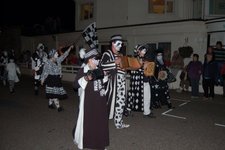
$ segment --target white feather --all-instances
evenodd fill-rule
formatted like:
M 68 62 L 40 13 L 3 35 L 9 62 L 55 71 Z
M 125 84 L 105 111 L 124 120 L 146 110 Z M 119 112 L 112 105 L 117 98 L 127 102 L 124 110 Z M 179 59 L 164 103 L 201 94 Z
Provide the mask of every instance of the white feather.
M 85 48 L 81 48 L 79 52 L 80 58 L 83 59 L 84 59 L 84 55 L 87 53 L 85 51 L 87 50 Z

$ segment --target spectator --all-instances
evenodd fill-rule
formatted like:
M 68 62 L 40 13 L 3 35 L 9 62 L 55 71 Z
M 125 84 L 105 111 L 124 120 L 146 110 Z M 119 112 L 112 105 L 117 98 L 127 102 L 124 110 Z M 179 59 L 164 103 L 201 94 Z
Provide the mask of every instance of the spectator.
M 215 60 L 218 65 L 219 71 L 221 72 L 222 67 L 225 63 L 225 49 L 222 48 L 223 45 L 221 41 L 217 41 L 216 46 L 215 50 L 214 48 Z M 223 95 L 225 95 L 225 84 L 222 84 L 223 88 Z M 221 77 L 220 76 L 216 79 L 218 83 L 218 81 L 219 79 L 223 77 Z
M 213 54 L 211 53 L 207 53 L 205 56 L 205 60 L 203 66 L 203 75 L 202 73 L 203 79 L 203 86 L 204 94 L 204 98 L 209 99 L 207 98 L 213 99 L 214 97 L 214 87 L 217 75 L 218 75 L 218 70 L 217 65 L 213 59 Z
M 199 96 L 199 85 L 200 77 L 202 73 L 202 64 L 199 60 L 199 55 L 197 54 L 193 54 L 193 61 L 190 62 L 187 67 L 187 72 L 190 79 L 191 85 L 191 97 L 194 98 L 198 98 Z
M 179 89 L 179 85 L 181 84 L 179 84 L 180 80 L 179 77 L 183 68 L 184 68 L 184 63 L 183 58 L 184 57 L 180 56 L 179 51 L 174 51 L 172 58 L 171 64 L 170 68 L 172 73 L 176 78 L 176 82 L 170 84 L 171 88 L 174 89 Z
M 221 71 L 221 75 L 223 79 L 223 97 L 225 97 L 225 64 L 223 64 Z

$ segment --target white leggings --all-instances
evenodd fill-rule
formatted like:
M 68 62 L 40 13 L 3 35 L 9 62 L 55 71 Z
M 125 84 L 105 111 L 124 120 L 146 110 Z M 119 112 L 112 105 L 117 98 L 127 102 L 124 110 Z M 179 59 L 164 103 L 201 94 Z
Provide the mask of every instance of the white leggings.
M 54 101 L 55 106 L 58 108 L 60 107 L 59 100 L 56 98 L 52 99 L 49 99 L 49 105 L 52 105 Z

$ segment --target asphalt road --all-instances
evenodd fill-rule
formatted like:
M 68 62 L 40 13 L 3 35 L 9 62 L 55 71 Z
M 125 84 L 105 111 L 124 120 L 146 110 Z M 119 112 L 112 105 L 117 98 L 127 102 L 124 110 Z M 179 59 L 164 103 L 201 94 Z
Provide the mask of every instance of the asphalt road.
M 141 112 L 132 112 L 131 116 L 127 117 L 124 117 L 124 121 L 132 126 L 127 129 L 115 129 L 114 125 L 112 120 L 109 120 L 110 132 L 110 146 L 106 148 L 109 150 L 225 150 L 225 98 L 216 94 L 215 100 L 205 100 L 201 98 L 193 99 L 190 98 L 190 93 L 176 93 L 175 91 L 171 91 L 172 102 L 176 109 L 169 110 L 165 107 L 153 111 L 156 116 L 156 119 L 148 118 L 144 118 Z M 21 81 L 16 86 L 16 90 L 14 94 L 10 94 L 8 88 L 0 84 L 0 150 L 78 150 L 72 139 L 72 130 L 76 122 L 78 107 L 78 100 L 77 93 L 73 91 L 71 82 L 64 82 L 63 84 L 70 97 L 66 100 L 60 101 L 60 104 L 66 109 L 62 112 L 57 112 L 57 110 L 52 110 L 48 109 L 48 100 L 45 98 L 43 86 L 39 96 L 35 96 L 33 90 L 33 83 L 31 78 L 27 76 L 22 76 Z

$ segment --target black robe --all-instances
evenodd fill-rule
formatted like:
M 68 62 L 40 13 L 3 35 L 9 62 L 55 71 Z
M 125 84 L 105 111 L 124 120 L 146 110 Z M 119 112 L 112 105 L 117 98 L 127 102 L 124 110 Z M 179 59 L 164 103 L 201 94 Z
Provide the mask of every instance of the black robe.
M 77 123 L 74 142 L 77 144 L 80 149 L 84 148 L 97 149 L 103 149 L 107 146 L 109 145 L 109 130 L 108 123 L 107 102 L 107 98 L 105 95 L 105 90 L 103 84 L 103 80 L 87 81 L 84 78 L 85 74 L 89 68 L 88 68 L 87 64 L 86 66 L 85 66 L 78 71 L 74 83 L 74 88 L 76 89 L 81 88 L 81 90 L 79 112 Z M 83 130 L 83 134 L 78 133 Z M 80 140 L 76 140 L 77 137 Z M 76 134 L 77 131 L 78 134 Z M 78 141 L 81 140 L 81 142 Z M 81 125 L 80 123 L 81 120 Z

